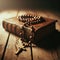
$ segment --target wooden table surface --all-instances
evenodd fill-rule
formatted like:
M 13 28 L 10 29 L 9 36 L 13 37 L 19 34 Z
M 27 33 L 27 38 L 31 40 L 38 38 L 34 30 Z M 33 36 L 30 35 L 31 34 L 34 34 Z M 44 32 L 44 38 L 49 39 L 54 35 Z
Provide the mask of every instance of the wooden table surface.
M 20 39 L 20 38 L 12 34 L 11 33 L 9 38 L 8 44 L 7 45 L 5 53 L 4 60 L 31 60 L 31 52 L 30 52 L 30 47 L 27 48 L 26 47 L 27 51 L 24 51 L 23 52 L 19 54 L 19 56 L 16 56 L 15 53 L 16 52 L 15 44 L 17 39 L 19 38 Z M 60 60 L 60 48 L 58 47 L 56 49 L 50 49 L 48 50 L 49 49 L 42 48 L 37 46 L 36 47 L 32 47 L 33 50 L 33 60 Z M 2 26 L 2 22 L 4 18 L 0 21 L 0 60 L 1 60 L 1 58 L 3 54 L 4 48 L 6 44 L 7 39 L 9 32 L 6 32 Z M 43 12 L 41 13 L 42 16 L 46 16 L 47 17 L 50 16 L 52 18 L 52 15 L 53 15 L 53 17 L 55 19 L 55 17 L 56 17 L 56 19 L 59 19 L 59 17 L 58 16 L 55 16 L 55 14 L 50 13 L 50 15 L 48 15 L 49 12 L 46 15 L 44 11 L 44 15 Z M 60 31 L 59 27 L 60 27 L 58 23 L 60 23 L 60 22 L 58 21 L 57 25 L 56 26 L 57 29 Z M 18 14 L 16 13 L 14 15 L 10 12 L 10 14 L 12 14 L 13 15 L 13 17 Z M 5 18 L 5 19 L 7 19 Z M 58 40 L 58 38 L 57 39 Z M 23 44 L 21 43 L 21 44 Z M 8 12 L 8 11 L 7 11 Z M 43 15 L 42 14 L 43 14 Z M 10 18 L 10 17 L 9 18 Z M 1 19 L 1 18 L 0 19 Z

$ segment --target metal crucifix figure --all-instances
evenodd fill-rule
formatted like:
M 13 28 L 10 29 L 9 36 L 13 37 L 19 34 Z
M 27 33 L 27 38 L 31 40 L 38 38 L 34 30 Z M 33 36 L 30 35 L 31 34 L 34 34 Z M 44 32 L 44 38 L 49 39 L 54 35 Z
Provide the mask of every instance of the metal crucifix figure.
M 32 47 L 32 43 L 34 35 L 33 33 L 33 29 L 31 31 L 31 35 L 29 36 L 29 40 L 27 44 L 26 45 L 26 41 L 25 43 L 21 40 L 22 38 L 20 40 L 20 38 L 16 40 L 15 49 L 16 47 L 16 53 L 14 53 L 18 56 L 22 51 L 26 51 L 26 47 L 30 47 L 31 55 L 31 60 L 33 60 L 33 54 Z M 22 43 L 23 45 L 20 44 Z M 34 27 L 30 27 L 32 28 Z M 21 42 L 21 41 L 22 41 L 23 42 Z

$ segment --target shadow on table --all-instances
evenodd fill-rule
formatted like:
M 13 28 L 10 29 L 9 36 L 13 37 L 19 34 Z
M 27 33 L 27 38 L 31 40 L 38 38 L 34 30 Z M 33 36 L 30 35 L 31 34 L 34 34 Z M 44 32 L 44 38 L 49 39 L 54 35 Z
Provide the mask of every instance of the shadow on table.
M 55 49 L 59 47 L 60 47 L 60 32 L 58 32 L 57 30 L 55 31 L 49 35 L 44 37 L 43 39 L 39 40 L 38 39 L 34 41 L 34 42 L 38 47 L 46 49 Z

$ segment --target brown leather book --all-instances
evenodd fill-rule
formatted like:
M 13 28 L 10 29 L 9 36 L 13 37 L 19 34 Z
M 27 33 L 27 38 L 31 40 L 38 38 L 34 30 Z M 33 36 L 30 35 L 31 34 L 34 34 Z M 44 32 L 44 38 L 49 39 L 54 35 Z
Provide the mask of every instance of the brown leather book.
M 6 21 L 3 21 L 3 23 L 2 24 L 5 30 L 12 33 L 20 37 L 25 38 L 25 39 L 30 40 L 31 38 L 33 38 L 33 40 L 37 40 L 38 39 L 41 40 L 41 38 L 45 37 L 47 35 L 56 30 L 55 27 L 56 20 L 53 19 L 50 19 L 50 18 L 45 18 L 45 17 L 42 17 L 44 21 L 39 23 L 36 22 L 36 23 L 26 26 L 24 25 L 24 22 L 22 23 L 22 27 L 20 21 L 17 19 L 17 20 L 12 19 L 16 22 L 15 24 Z M 33 23 L 34 21 L 31 22 Z M 18 23 L 16 21 L 18 21 Z M 8 19 L 8 20 L 10 20 Z M 42 20 L 42 19 L 41 19 Z M 37 24 L 36 23 L 37 23 Z M 21 27 L 20 26 L 21 26 Z

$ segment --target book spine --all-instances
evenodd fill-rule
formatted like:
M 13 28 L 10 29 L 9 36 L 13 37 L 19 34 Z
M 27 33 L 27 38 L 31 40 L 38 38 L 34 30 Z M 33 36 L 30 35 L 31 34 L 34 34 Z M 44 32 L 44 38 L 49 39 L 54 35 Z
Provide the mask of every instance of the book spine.
M 2 26 L 3 24 L 3 28 L 7 31 L 16 35 L 20 37 L 24 37 L 24 30 L 23 32 L 22 27 L 21 29 L 18 25 L 9 23 L 5 21 L 3 21 Z

